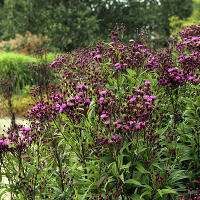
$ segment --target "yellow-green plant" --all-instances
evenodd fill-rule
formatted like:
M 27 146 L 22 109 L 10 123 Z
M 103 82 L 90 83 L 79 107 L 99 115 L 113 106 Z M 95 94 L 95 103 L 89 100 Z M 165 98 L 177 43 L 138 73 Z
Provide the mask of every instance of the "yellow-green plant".
M 169 19 L 170 21 L 170 31 L 172 35 L 174 35 L 178 33 L 179 31 L 185 27 L 189 26 L 193 24 L 198 24 L 200 21 L 200 0 L 193 0 L 193 12 L 191 16 L 185 20 L 181 20 L 178 16 L 173 16 Z

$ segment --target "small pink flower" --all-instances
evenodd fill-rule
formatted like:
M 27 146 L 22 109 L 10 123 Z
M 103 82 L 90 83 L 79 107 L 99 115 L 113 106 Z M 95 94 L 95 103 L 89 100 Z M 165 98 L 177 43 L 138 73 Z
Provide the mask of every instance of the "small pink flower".
M 189 76 L 188 79 L 189 80 L 193 80 L 195 78 L 193 76 Z
M 33 129 L 29 128 L 24 128 L 24 131 L 31 131 Z
M 61 107 L 62 109 L 66 108 L 66 104 L 62 104 Z
M 156 100 L 156 96 L 150 96 L 150 98 L 154 100 L 155 98 Z
M 103 119 L 107 118 L 107 115 L 106 114 L 102 114 L 101 117 Z
M 110 124 L 110 121 L 105 121 L 105 124 L 108 125 Z
M 101 59 L 101 55 L 100 54 L 96 54 L 98 55 L 94 56 L 94 59 Z
M 110 137 L 112 138 L 110 139 L 114 140 L 118 139 L 118 136 L 116 135 Z
M 120 63 L 116 63 L 115 66 L 115 67 L 118 71 L 121 67 Z
M 87 89 L 85 85 L 82 84 L 76 87 L 78 89 Z
M 104 97 L 101 97 L 99 100 L 100 104 L 101 103 L 104 101 Z
M 56 60 L 49 65 L 52 67 L 56 64 L 57 64 L 57 60 Z
M 100 94 L 103 95 L 107 94 L 107 91 L 101 91 Z
M 136 99 L 137 98 L 133 97 L 130 99 L 130 102 L 134 102 Z
M 145 81 L 145 85 L 148 86 L 151 84 L 151 81 Z
M 114 142 L 115 141 L 110 140 L 112 141 L 108 141 L 108 144 L 112 145 Z
M 114 42 L 110 42 L 109 44 L 113 46 L 114 46 Z

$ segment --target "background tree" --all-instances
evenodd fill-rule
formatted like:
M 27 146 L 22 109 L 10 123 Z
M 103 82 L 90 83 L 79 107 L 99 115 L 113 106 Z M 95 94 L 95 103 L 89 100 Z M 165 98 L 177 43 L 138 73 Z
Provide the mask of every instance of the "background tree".
M 135 34 L 136 30 L 141 31 L 149 31 L 150 39 L 157 39 L 159 41 L 165 41 L 165 38 L 170 36 L 170 17 L 176 16 L 183 20 L 191 15 L 192 11 L 192 0 L 142 0 L 86 0 L 66 0 L 4 0 L 4 2 L 1 0 L 0 3 L 0 34 L 2 40 L 13 38 L 16 33 L 24 35 L 27 30 L 34 34 L 42 34 L 48 36 L 50 40 L 49 45 L 59 49 L 59 51 L 69 51 L 73 49 L 82 47 L 92 43 L 95 40 L 108 38 L 108 29 L 112 29 L 115 27 L 116 23 L 121 24 L 123 23 L 126 28 L 126 34 L 127 38 L 136 38 L 137 34 Z
M 170 31 L 172 35 L 176 34 L 182 29 L 187 26 L 189 26 L 193 24 L 198 24 L 200 21 L 200 0 L 193 0 L 193 10 L 192 15 L 185 19 L 184 19 L 177 15 L 172 16 L 169 20 L 170 20 Z

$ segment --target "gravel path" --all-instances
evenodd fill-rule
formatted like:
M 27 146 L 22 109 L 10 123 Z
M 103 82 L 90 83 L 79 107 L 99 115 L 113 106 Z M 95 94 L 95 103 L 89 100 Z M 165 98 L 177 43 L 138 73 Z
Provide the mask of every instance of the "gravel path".
M 7 118 L 1 118 L 0 121 L 0 135 L 7 130 L 10 125 L 11 121 L 10 118 L 6 117 Z M 26 120 L 25 119 L 17 118 L 16 121 L 17 124 L 21 124 L 25 126 L 28 126 L 28 124 Z

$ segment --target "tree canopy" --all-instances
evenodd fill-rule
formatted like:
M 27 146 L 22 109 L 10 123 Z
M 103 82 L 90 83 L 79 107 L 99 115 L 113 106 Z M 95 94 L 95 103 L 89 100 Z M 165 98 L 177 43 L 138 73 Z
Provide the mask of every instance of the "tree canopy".
M 28 31 L 34 34 L 42 34 L 46 36 L 50 39 L 50 45 L 57 48 L 62 51 L 66 51 L 85 46 L 94 42 L 94 40 L 101 39 L 106 39 L 108 36 L 108 29 L 112 29 L 117 24 L 115 23 L 122 24 L 126 27 L 126 33 L 127 37 L 135 37 L 135 30 L 144 31 L 148 29 L 151 36 L 159 35 L 159 39 L 170 36 L 170 17 L 177 16 L 182 20 L 190 16 L 192 12 L 192 0 L 127 0 L 122 1 L 116 0 L 64 0 L 1 0 L 0 3 L 0 35 L 1 41 L 15 37 L 16 33 L 24 35 Z

